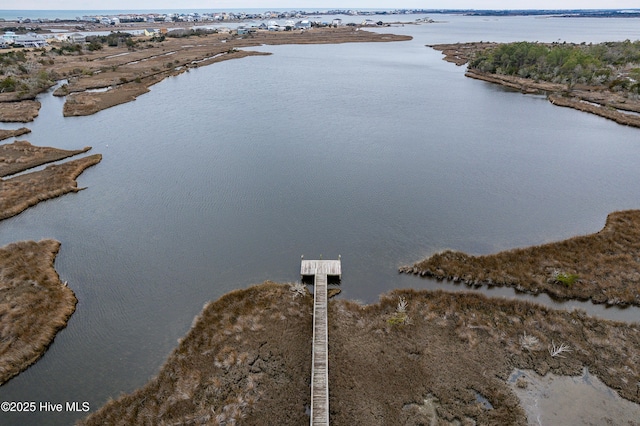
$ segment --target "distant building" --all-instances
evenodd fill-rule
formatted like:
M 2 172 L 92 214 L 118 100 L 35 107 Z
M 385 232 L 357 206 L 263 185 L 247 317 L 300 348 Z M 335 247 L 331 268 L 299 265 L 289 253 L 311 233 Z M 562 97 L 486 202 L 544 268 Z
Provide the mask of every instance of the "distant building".
M 67 41 L 68 41 L 75 44 L 81 44 L 86 42 L 86 36 L 80 33 L 74 33 L 67 36 Z
M 300 29 L 304 30 L 309 29 L 311 28 L 311 24 L 310 21 L 306 20 L 304 20 L 297 22 L 295 25 L 295 29 Z
M 2 41 L 6 44 L 13 44 L 17 36 L 14 31 L 6 31 L 2 37 Z
M 44 37 L 34 33 L 28 33 L 26 34 L 17 36 L 14 40 L 14 44 L 21 45 L 25 47 L 38 48 L 47 46 L 47 42 Z
M 144 31 L 144 35 L 148 37 L 150 37 L 154 36 L 159 33 L 159 31 L 158 29 L 146 28 Z

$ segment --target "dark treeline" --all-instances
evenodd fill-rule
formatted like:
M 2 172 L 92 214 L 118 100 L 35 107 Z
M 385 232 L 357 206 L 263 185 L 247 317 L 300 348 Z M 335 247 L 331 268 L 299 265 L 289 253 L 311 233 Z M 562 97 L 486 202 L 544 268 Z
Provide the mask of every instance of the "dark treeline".
M 597 44 L 577 44 L 557 43 L 549 44 L 526 42 L 519 42 L 503 44 L 478 52 L 475 57 L 469 64 L 470 68 L 490 73 L 516 76 L 555 83 L 574 84 L 608 85 L 610 89 L 630 91 L 640 94 L 640 41 L 632 42 L 628 40 L 623 42 L 608 42 Z

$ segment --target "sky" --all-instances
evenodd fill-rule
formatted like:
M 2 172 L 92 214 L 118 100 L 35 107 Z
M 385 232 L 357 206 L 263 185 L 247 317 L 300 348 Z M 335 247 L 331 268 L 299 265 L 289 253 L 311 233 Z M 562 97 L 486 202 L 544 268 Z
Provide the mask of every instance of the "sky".
M 482 0 L 182 0 L 178 2 L 174 0 L 72 0 L 22 0 L 18 2 L 10 2 L 6 0 L 1 0 L 5 5 L 0 4 L 0 9 L 39 10 L 128 10 L 141 9 L 146 10 L 175 9 L 204 9 L 231 10 L 247 8 L 273 9 L 293 9 L 320 10 L 333 8 L 340 9 L 396 9 L 400 8 L 415 9 L 438 9 L 442 8 L 451 9 L 611 9 L 640 8 L 640 2 L 636 0 Z

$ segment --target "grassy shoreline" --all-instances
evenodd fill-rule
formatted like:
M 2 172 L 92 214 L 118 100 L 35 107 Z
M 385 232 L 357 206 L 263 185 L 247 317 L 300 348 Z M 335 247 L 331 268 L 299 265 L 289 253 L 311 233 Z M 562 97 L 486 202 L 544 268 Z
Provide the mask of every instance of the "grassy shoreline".
M 43 240 L 39 242 L 30 241 L 13 243 L 0 249 L 0 386 L 38 360 L 52 342 L 58 331 L 66 326 L 68 320 L 75 310 L 77 300 L 72 290 L 62 283 L 54 267 L 54 262 L 61 244 L 53 240 Z
M 101 45 L 97 48 L 86 46 L 62 44 L 56 47 L 7 54 L 3 58 L 7 67 L 24 68 L 23 62 L 30 62 L 34 64 L 31 71 L 25 75 L 18 73 L 7 84 L 16 89 L 0 94 L 0 121 L 31 121 L 37 116 L 40 104 L 33 100 L 39 94 L 53 86 L 57 80 L 65 79 L 69 82 L 55 91 L 54 95 L 67 97 L 63 110 L 64 116 L 81 116 L 93 114 L 107 108 L 134 100 L 139 96 L 149 91 L 149 87 L 169 77 L 178 75 L 191 69 L 227 60 L 268 53 L 238 50 L 244 48 L 265 45 L 300 44 L 328 44 L 362 42 L 388 42 L 410 40 L 410 36 L 384 34 L 344 27 L 340 28 L 316 28 L 302 32 L 293 31 L 281 32 L 260 31 L 245 35 L 230 33 L 196 33 L 184 38 L 139 36 L 127 38 L 127 43 L 117 42 L 118 46 Z
M 594 69 L 593 74 L 602 73 L 602 77 L 618 73 L 619 77 L 615 80 L 598 83 L 598 79 L 587 82 L 566 81 L 568 77 L 551 79 L 547 76 L 528 77 L 523 68 L 522 74 L 508 74 L 499 68 L 494 72 L 484 70 L 482 59 L 502 47 L 519 44 L 515 43 L 472 42 L 462 43 L 430 45 L 430 47 L 443 53 L 446 61 L 454 63 L 459 66 L 469 64 L 464 76 L 497 84 L 528 94 L 545 94 L 553 105 L 571 108 L 603 117 L 624 125 L 640 128 L 640 97 L 639 99 L 640 86 L 635 87 L 631 83 L 634 79 L 628 79 L 640 65 L 637 58 L 621 65 L 614 60 L 610 63 L 604 62 L 600 69 Z M 585 46 L 532 43 L 532 50 L 565 49 L 564 53 L 573 48 L 577 51 Z M 561 69 L 568 65 L 573 58 L 567 58 Z M 581 70 L 584 69 L 576 65 L 574 69 Z M 573 55 L 582 58 L 587 56 Z
M 87 168 L 99 163 L 102 158 L 101 154 L 95 154 L 90 156 L 60 164 L 49 165 L 44 170 L 21 175 L 0 181 L 0 220 L 14 216 L 42 201 L 58 197 L 71 192 L 78 192 L 84 188 L 78 188 L 76 178 Z
M 575 237 L 559 242 L 519 249 L 515 249 L 484 256 L 473 256 L 460 252 L 448 250 L 434 255 L 413 265 L 399 268 L 399 272 L 413 274 L 472 285 L 487 285 L 512 287 L 519 291 L 535 294 L 546 293 L 555 298 L 585 300 L 612 305 L 631 305 L 640 306 L 640 273 L 637 268 L 640 257 L 640 209 L 610 213 L 607 218 L 604 228 L 599 232 L 589 235 Z
M 364 306 L 347 300 L 331 300 L 329 304 L 330 386 L 330 413 L 332 425 L 363 424 L 527 424 L 525 412 L 507 382 L 513 368 L 533 370 L 540 374 L 579 375 L 585 367 L 624 398 L 639 404 L 636 384 L 640 379 L 640 324 L 626 324 L 591 318 L 579 311 L 557 311 L 528 302 L 491 299 L 479 294 L 451 293 L 436 291 L 396 290 L 382 297 L 379 303 Z M 289 286 L 268 282 L 243 290 L 236 290 L 207 305 L 156 376 L 140 389 L 117 398 L 78 423 L 82 425 L 178 423 L 227 424 L 268 424 L 291 425 L 308 423 L 307 409 L 310 403 L 311 325 L 312 295 L 298 296 Z M 407 302 L 403 312 L 409 320 L 403 323 L 392 320 L 399 314 L 401 298 Z M 488 401 L 490 406 L 479 402 L 478 395 Z

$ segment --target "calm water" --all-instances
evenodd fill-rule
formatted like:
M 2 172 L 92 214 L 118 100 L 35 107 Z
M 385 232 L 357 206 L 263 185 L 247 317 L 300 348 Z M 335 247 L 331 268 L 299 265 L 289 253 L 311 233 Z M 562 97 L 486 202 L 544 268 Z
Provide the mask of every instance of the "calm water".
M 63 243 L 55 267 L 80 299 L 76 312 L 42 359 L 0 389 L 0 400 L 49 402 L 88 401 L 92 409 L 145 383 L 155 373 L 206 302 L 231 290 L 267 280 L 297 281 L 300 256 L 343 257 L 343 297 L 372 302 L 389 289 L 401 287 L 436 288 L 438 283 L 396 273 L 396 268 L 448 247 L 479 255 L 599 231 L 610 211 L 640 207 L 640 138 L 637 130 L 569 109 L 554 107 L 542 97 L 523 95 L 463 77 L 464 70 L 441 60 L 441 55 L 424 45 L 452 41 L 493 40 L 590 41 L 640 39 L 640 20 L 570 20 L 526 18 L 492 19 L 448 17 L 440 24 L 401 27 L 384 30 L 413 35 L 415 40 L 404 43 L 263 47 L 275 55 L 224 62 L 166 80 L 136 101 L 83 118 L 62 118 L 62 100 L 45 94 L 40 117 L 29 126 L 34 132 L 24 137 L 34 144 L 70 148 L 92 145 L 104 161 L 80 175 L 79 184 L 89 189 L 43 203 L 0 225 L 0 245 L 23 239 L 55 238 Z M 42 414 L 23 416 L 0 414 L 1 424 L 69 424 L 84 413 Z M 586 306 L 592 314 L 632 321 L 640 319 L 637 309 L 617 310 L 573 303 L 559 307 Z M 513 291 L 498 289 L 487 294 L 513 297 Z

